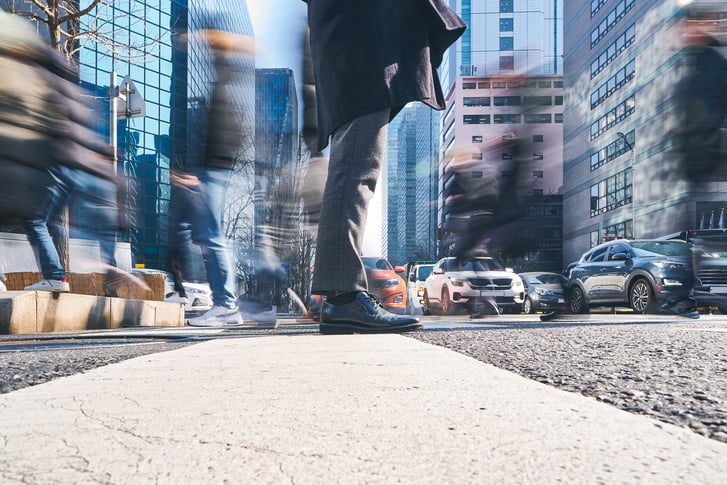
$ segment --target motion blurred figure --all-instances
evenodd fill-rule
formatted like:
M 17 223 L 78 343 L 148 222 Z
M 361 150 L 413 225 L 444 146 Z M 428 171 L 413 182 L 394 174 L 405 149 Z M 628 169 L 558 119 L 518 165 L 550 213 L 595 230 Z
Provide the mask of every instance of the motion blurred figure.
M 202 32 L 209 47 L 216 78 L 213 86 L 207 120 L 205 152 L 201 167 L 197 167 L 196 174 L 175 174 L 173 181 L 187 196 L 188 211 L 183 211 L 181 217 L 173 222 L 175 229 L 183 233 L 177 235 L 177 243 L 183 243 L 188 237 L 201 248 L 213 297 L 213 307 L 200 317 L 189 319 L 188 324 L 194 326 L 209 326 L 240 325 L 244 322 L 237 304 L 235 272 L 223 229 L 223 218 L 225 197 L 236 155 L 242 142 L 242 130 L 238 112 L 232 95 L 233 85 L 239 81 L 240 71 L 235 60 L 240 56 L 250 56 L 254 52 L 253 39 L 219 30 L 208 29 Z
M 72 69 L 61 55 L 38 39 L 30 27 L 13 15 L 0 13 L 0 53 L 6 76 L 3 89 L 12 91 L 12 97 L 1 96 L 0 118 L 1 149 L 4 160 L 3 186 L 8 185 L 0 207 L 4 215 L 23 219 L 26 232 L 36 255 L 44 279 L 24 289 L 36 291 L 70 292 L 66 273 L 49 230 L 50 226 L 56 226 L 55 234 L 59 234 L 60 215 L 73 199 L 83 216 L 78 229 L 99 241 L 103 263 L 115 268 L 116 187 L 109 145 L 101 142 L 91 127 L 92 115 L 81 101 L 81 92 L 75 80 Z
M 678 145 L 687 181 L 692 185 L 691 191 L 697 190 L 714 176 L 723 167 L 726 157 L 723 136 L 727 111 L 727 61 L 719 51 L 720 42 L 706 30 L 711 23 L 706 12 L 692 8 L 687 10 L 687 14 L 682 26 L 682 39 L 684 46 L 681 51 L 686 70 L 684 77 L 678 86 L 677 96 L 681 118 L 678 135 Z

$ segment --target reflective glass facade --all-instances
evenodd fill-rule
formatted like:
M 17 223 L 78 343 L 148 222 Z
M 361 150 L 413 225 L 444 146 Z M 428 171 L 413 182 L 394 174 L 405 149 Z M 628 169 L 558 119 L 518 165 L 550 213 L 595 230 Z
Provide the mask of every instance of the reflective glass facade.
M 134 262 L 155 268 L 166 268 L 168 256 L 167 252 L 170 196 L 169 173 L 171 161 L 187 166 L 198 161 L 204 142 L 204 122 L 203 109 L 214 77 L 203 42 L 193 33 L 200 28 L 214 27 L 251 35 L 252 31 L 245 2 L 218 1 L 211 11 L 208 4 L 184 1 L 143 1 L 117 0 L 99 12 L 108 23 L 107 33 L 114 48 L 90 42 L 79 52 L 80 80 L 82 85 L 101 100 L 97 130 L 105 137 L 109 137 L 109 104 L 107 95 L 111 72 L 117 72 L 119 82 L 128 74 L 145 102 L 146 116 L 118 120 L 118 170 L 125 178 L 123 197 L 128 209 L 123 211 L 127 230 L 122 237 L 131 243 Z M 242 104 L 247 95 L 241 93 L 240 98 Z

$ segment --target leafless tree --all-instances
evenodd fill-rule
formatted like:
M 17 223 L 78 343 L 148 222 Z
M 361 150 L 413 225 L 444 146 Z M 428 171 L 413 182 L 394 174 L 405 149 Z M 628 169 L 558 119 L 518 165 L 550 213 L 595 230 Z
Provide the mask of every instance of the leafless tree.
M 136 10 L 134 0 L 129 0 L 127 13 L 122 13 L 117 9 L 113 9 L 114 0 L 89 0 L 88 5 L 81 7 L 77 0 L 5 0 L 5 11 L 21 16 L 46 27 L 50 46 L 62 53 L 70 60 L 89 42 L 93 42 L 103 47 L 116 56 L 131 61 L 143 59 L 152 50 L 159 39 L 154 38 L 137 44 L 122 42 L 115 36 L 113 27 L 122 17 L 129 18 L 131 22 L 144 23 L 144 16 L 140 15 L 141 9 Z

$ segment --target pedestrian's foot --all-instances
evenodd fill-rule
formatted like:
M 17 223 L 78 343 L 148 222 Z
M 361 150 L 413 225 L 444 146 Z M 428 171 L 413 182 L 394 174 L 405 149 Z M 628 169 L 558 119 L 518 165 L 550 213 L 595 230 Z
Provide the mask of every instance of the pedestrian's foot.
M 36 291 L 59 292 L 70 292 L 70 286 L 67 278 L 61 279 L 63 280 L 46 279 L 39 281 L 40 282 L 25 287 L 24 290 L 29 291 Z
M 324 334 L 380 333 L 402 333 L 421 329 L 422 325 L 417 318 L 404 315 L 396 315 L 385 310 L 377 298 L 367 292 L 356 292 L 351 302 L 339 304 L 331 303 L 329 299 L 323 303 L 321 314 L 320 332 Z
M 268 328 L 277 328 L 277 315 L 275 307 L 271 303 L 267 303 L 256 299 L 250 298 L 242 297 L 238 299 L 238 306 L 246 325 Z
M 165 297 L 164 302 L 180 303 L 186 306 L 189 302 L 189 301 L 188 297 L 177 292 L 173 292 Z
M 186 322 L 191 326 L 202 327 L 218 327 L 239 326 L 243 325 L 243 319 L 237 307 L 231 308 L 216 305 L 202 315 L 198 317 L 190 319 Z

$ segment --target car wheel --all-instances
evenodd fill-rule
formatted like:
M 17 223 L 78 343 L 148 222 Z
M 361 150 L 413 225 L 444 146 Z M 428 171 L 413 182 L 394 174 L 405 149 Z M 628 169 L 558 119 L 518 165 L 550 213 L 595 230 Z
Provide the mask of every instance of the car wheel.
M 649 312 L 652 309 L 654 300 L 654 293 L 646 280 L 640 278 L 633 283 L 629 292 L 629 300 L 631 308 L 637 313 L 642 314 Z
M 571 290 L 569 301 L 571 311 L 575 314 L 581 314 L 588 313 L 588 307 L 585 296 L 585 295 L 579 286 L 574 286 Z
M 531 314 L 535 312 L 533 307 L 532 300 L 528 297 L 526 297 L 523 304 L 523 312 L 526 314 Z
M 448 315 L 452 312 L 453 308 L 453 304 L 450 298 L 449 292 L 446 288 L 442 290 L 441 301 L 440 299 L 441 309 L 443 314 Z
M 436 309 L 431 303 L 428 297 L 428 293 L 425 293 L 424 298 L 423 304 L 424 310 L 423 310 L 425 315 L 430 314 L 428 315 L 437 314 Z

